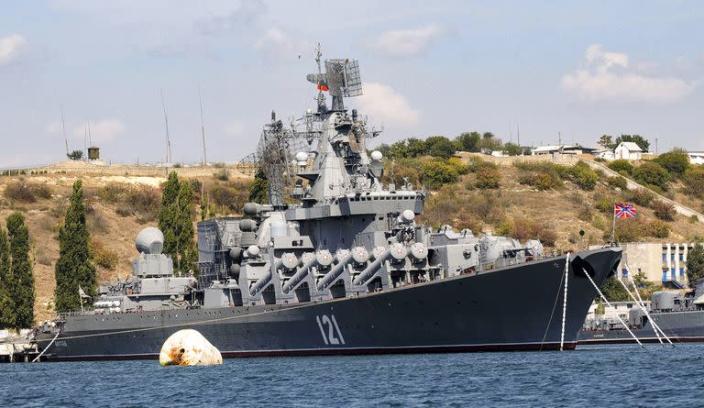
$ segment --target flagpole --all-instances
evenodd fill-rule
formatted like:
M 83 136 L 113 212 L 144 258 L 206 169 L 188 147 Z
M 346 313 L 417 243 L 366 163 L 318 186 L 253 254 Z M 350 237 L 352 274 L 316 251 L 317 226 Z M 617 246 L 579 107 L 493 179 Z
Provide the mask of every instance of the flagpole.
M 615 209 L 614 209 L 612 217 L 612 240 L 611 238 L 612 243 L 614 243 L 616 242 L 615 237 L 616 217 L 616 213 Z

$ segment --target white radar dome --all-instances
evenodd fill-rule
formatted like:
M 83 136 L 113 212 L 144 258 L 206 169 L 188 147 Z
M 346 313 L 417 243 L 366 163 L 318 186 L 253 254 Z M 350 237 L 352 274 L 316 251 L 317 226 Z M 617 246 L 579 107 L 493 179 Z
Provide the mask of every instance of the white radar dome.
M 371 159 L 374 161 L 381 161 L 383 157 L 383 155 L 380 151 L 376 150 L 371 153 Z
M 163 251 L 164 235 L 157 227 L 147 227 L 140 231 L 137 236 L 135 242 L 136 248 L 140 253 L 153 254 L 159 254 Z
M 303 162 L 307 161 L 308 157 L 308 154 L 305 152 L 301 151 L 297 153 L 296 152 L 295 160 L 299 162 Z

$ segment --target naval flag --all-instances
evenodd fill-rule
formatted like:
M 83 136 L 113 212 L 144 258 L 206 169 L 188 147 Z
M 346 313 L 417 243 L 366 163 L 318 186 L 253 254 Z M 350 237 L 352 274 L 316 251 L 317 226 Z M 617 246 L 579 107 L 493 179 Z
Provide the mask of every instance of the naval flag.
M 621 219 L 626 219 L 636 217 L 637 211 L 633 204 L 629 203 L 616 203 L 614 207 L 614 217 Z

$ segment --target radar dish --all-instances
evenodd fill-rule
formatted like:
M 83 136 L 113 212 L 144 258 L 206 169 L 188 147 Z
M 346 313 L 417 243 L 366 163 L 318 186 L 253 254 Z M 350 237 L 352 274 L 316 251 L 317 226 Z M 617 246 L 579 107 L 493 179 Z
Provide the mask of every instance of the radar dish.
M 340 59 L 325 60 L 326 75 L 329 87 L 332 90 L 331 93 L 335 94 L 335 90 L 339 89 L 343 97 L 352 97 L 362 95 L 362 85 L 359 67 L 357 60 Z

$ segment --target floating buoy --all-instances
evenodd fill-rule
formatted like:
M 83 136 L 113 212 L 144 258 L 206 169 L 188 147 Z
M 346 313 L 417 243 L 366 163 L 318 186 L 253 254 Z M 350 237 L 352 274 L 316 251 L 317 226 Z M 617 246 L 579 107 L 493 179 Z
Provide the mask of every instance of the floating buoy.
M 181 366 L 212 365 L 219 365 L 223 363 L 222 356 L 218 349 L 209 342 L 202 334 L 195 330 L 191 329 L 184 329 L 176 332 L 167 338 L 160 351 L 159 361 L 162 366 L 176 365 Z

